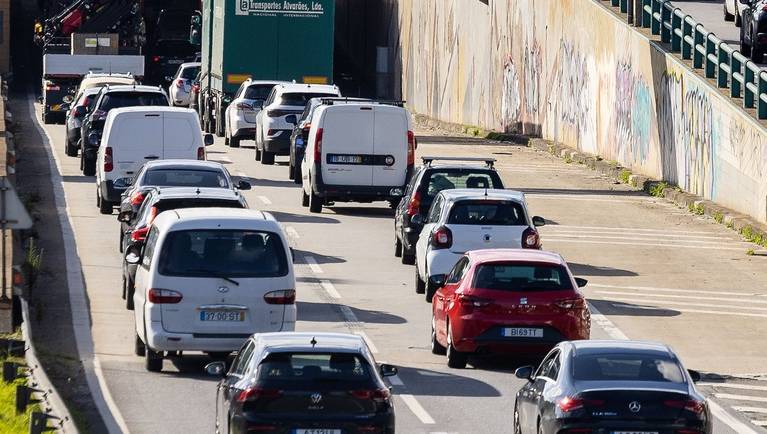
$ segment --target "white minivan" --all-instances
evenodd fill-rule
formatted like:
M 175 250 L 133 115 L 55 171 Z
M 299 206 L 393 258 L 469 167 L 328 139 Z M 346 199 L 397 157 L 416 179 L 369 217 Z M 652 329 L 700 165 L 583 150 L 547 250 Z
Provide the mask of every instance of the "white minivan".
M 313 119 L 301 168 L 303 192 L 301 205 L 309 207 L 311 212 L 321 212 L 322 206 L 340 202 L 358 202 L 389 201 L 393 206 L 398 202 L 413 171 L 416 144 L 409 112 L 399 103 L 360 102 L 356 103 L 335 104 L 329 103 L 318 108 Z
M 137 106 L 111 110 L 107 116 L 101 143 L 97 155 L 97 166 L 96 179 L 97 183 L 96 202 L 101 214 L 111 214 L 114 206 L 120 202 L 121 195 L 131 183 L 134 176 L 145 162 L 155 160 L 178 159 L 191 159 L 206 160 L 205 146 L 212 145 L 214 140 L 212 134 L 202 135 L 196 111 L 184 108 L 153 106 Z
M 135 279 L 134 305 L 135 321 L 135 350 L 137 355 L 145 355 L 147 371 L 161 371 L 164 356 L 178 356 L 185 351 L 201 351 L 216 356 L 223 356 L 238 349 L 251 334 L 265 332 L 294 331 L 296 322 L 295 289 L 296 285 L 292 262 L 292 253 L 279 223 L 268 213 L 253 210 L 220 208 L 189 208 L 169 211 L 158 215 L 149 231 L 143 251 L 130 247 L 126 254 L 126 262 L 138 264 Z

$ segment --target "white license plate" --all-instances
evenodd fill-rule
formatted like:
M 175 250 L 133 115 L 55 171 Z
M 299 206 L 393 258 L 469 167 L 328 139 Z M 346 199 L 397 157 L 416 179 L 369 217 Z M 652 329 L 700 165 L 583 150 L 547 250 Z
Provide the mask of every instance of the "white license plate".
M 200 311 L 200 320 L 206 322 L 239 322 L 244 321 L 244 311 Z
M 326 429 L 322 428 L 320 429 L 297 429 L 293 430 L 293 434 L 341 434 L 341 429 Z
M 543 329 L 539 328 L 503 328 L 503 337 L 511 337 L 534 338 L 543 338 Z
M 362 164 L 362 156 L 346 155 L 333 155 L 330 159 L 330 163 L 353 164 Z

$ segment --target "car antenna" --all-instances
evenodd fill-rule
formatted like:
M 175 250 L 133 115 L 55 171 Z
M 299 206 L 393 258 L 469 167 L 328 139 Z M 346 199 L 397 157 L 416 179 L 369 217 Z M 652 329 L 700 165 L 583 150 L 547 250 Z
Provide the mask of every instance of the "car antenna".
M 311 344 L 313 348 L 314 347 L 316 346 L 317 342 L 315 337 L 312 337 L 312 341 L 311 339 L 310 344 Z
M 199 196 L 200 192 L 199 186 L 196 190 L 196 194 L 198 194 Z
M 486 199 L 488 195 L 488 189 L 489 188 L 485 187 L 485 190 L 484 195 Z

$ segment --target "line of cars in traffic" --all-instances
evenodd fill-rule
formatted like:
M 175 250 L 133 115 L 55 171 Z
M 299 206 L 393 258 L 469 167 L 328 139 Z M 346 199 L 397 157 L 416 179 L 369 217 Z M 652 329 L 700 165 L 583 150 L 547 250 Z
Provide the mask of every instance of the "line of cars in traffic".
M 450 368 L 465 368 L 471 356 L 489 353 L 546 355 L 539 367 L 519 367 L 515 374 L 527 382 L 518 393 L 513 414 L 514 432 L 704 433 L 712 428 L 707 406 L 692 384 L 698 374 L 688 373 L 670 349 L 660 344 L 590 341 L 591 315 L 581 290 L 587 281 L 574 277 L 561 255 L 543 251 L 539 230 L 547 221 L 530 213 L 523 193 L 506 189 L 490 158 L 423 157 L 421 166 L 415 164 L 416 141 L 410 116 L 402 103 L 342 97 L 335 86 L 247 80 L 241 88 L 226 122 L 227 145 L 236 147 L 241 139 L 255 140 L 255 157 L 264 164 L 273 164 L 275 155 L 290 156 L 289 176 L 301 185 L 301 203 L 315 213 L 338 202 L 387 201 L 394 210 L 394 253 L 405 264 L 414 264 L 414 290 L 432 304 L 430 335 L 432 353 L 445 356 Z M 135 354 L 144 357 L 146 370 L 161 371 L 166 358 L 179 358 L 189 351 L 206 352 L 216 360 L 205 367 L 210 374 L 224 376 L 217 392 L 216 428 L 220 432 L 288 432 L 298 434 L 364 432 L 394 432 L 395 418 L 391 392 L 381 378 L 397 373 L 395 366 L 377 364 L 363 339 L 356 335 L 294 332 L 297 315 L 293 252 L 279 223 L 267 212 L 251 210 L 240 192 L 252 188 L 246 180 L 234 179 L 222 164 L 203 160 L 213 137 L 203 133 L 195 111 L 174 107 L 164 90 L 134 84 L 104 84 L 84 105 L 90 117 L 87 135 L 81 133 L 81 161 L 89 161 L 91 151 L 82 144 L 84 136 L 95 149 L 96 205 L 106 215 L 119 205 L 119 248 L 122 252 L 122 294 L 127 309 L 134 311 Z M 223 361 L 232 351 L 237 355 L 228 367 Z

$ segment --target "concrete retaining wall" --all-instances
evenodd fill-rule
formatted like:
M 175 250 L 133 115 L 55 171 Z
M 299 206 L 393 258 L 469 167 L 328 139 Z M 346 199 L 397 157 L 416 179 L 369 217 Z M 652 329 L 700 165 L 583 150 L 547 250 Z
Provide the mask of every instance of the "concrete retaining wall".
M 415 112 L 449 122 L 477 125 L 487 129 L 534 134 L 618 162 L 638 173 L 669 181 L 691 192 L 767 223 L 767 130 L 710 84 L 617 17 L 596 0 L 525 0 L 503 1 L 455 0 L 387 0 L 397 20 L 389 27 L 396 81 L 395 88 Z

